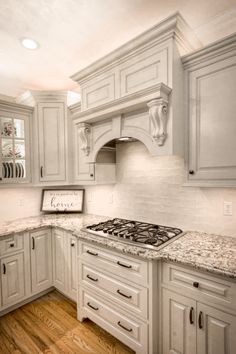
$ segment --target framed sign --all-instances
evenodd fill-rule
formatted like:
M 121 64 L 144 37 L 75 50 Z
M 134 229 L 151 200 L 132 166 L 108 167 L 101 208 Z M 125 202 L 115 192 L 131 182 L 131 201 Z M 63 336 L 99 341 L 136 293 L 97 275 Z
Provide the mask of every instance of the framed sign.
M 84 189 L 44 189 L 42 192 L 42 196 L 41 211 L 52 212 L 64 212 L 62 213 L 69 212 L 82 212 L 83 210 L 84 193 Z

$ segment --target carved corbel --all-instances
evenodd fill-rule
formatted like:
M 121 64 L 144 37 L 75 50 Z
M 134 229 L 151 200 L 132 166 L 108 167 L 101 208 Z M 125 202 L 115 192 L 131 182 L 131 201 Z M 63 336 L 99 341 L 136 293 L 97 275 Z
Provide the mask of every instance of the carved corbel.
M 81 148 L 84 152 L 86 156 L 88 156 L 90 152 L 90 138 L 91 128 L 90 124 L 84 123 L 80 123 L 76 126 L 78 127 L 78 133 L 82 143 Z
M 152 136 L 155 141 L 157 141 L 158 146 L 160 146 L 164 145 L 167 135 L 167 120 L 168 102 L 161 98 L 162 99 L 155 99 L 147 103 L 147 105 L 149 108 L 149 115 L 153 126 L 152 129 Z

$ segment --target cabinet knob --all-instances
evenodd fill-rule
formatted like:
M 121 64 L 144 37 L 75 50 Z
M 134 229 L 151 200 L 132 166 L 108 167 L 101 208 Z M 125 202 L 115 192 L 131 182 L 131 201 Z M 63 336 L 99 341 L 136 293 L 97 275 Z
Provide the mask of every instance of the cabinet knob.
M 0 177 L 0 181 L 2 181 L 2 177 Z
M 192 175 L 195 173 L 194 170 L 189 170 L 189 174 Z
M 197 282 L 193 282 L 193 287 L 198 288 L 199 287 L 199 283 Z
M 90 173 L 90 177 L 93 177 L 95 175 L 91 174 Z

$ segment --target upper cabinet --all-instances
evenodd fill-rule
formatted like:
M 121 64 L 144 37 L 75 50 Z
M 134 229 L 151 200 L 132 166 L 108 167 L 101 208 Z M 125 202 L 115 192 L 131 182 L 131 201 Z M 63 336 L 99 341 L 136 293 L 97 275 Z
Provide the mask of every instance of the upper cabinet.
M 181 59 L 181 55 L 191 52 L 200 45 L 181 16 L 177 13 L 135 38 L 131 41 L 72 76 L 72 78 L 81 86 L 81 105 L 74 105 L 70 107 L 73 122 L 75 127 L 81 131 L 82 143 L 77 148 L 82 149 L 83 157 L 86 163 L 95 163 L 99 150 L 109 141 L 123 137 L 131 137 L 143 142 L 152 155 L 170 155 L 174 154 L 183 155 L 184 147 L 183 137 L 184 133 L 183 104 L 183 71 Z
M 236 120 L 235 118 L 236 106 L 235 94 L 236 90 L 236 34 L 221 41 L 215 43 L 203 49 L 183 58 L 185 70 L 186 86 L 186 102 L 187 112 L 188 138 L 187 154 L 188 156 L 188 184 L 192 185 L 207 186 L 236 186 Z
M 31 158 L 30 135 L 30 127 L 33 111 L 31 107 L 4 101 L 0 101 L 0 184 L 13 183 L 13 184 L 30 182 L 31 178 Z
M 47 185 L 64 184 L 68 184 L 68 160 L 67 123 L 67 92 L 47 91 L 30 91 L 24 99 L 24 103 L 31 104 L 34 108 L 33 133 L 34 138 L 32 145 L 34 152 L 34 171 L 33 178 L 34 184 L 42 184 Z

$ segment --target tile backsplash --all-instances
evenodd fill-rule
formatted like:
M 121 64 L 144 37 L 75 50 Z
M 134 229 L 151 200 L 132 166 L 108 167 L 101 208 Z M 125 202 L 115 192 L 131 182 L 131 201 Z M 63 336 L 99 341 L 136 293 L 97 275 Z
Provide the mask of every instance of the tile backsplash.
M 117 144 L 117 184 L 113 185 L 103 185 L 86 187 L 86 212 L 91 213 L 106 215 L 113 217 L 122 217 L 178 227 L 184 230 L 196 230 L 236 236 L 236 189 L 230 188 L 208 188 L 186 187 L 182 186 L 185 174 L 184 161 L 182 158 L 175 156 L 154 157 L 150 156 L 144 145 L 138 142 Z M 223 201 L 231 201 L 233 204 L 233 216 L 223 216 Z

